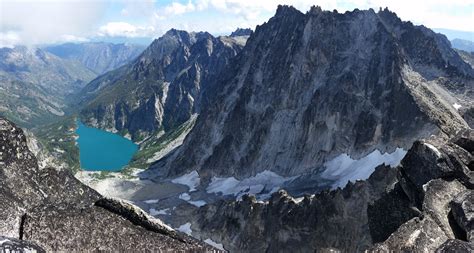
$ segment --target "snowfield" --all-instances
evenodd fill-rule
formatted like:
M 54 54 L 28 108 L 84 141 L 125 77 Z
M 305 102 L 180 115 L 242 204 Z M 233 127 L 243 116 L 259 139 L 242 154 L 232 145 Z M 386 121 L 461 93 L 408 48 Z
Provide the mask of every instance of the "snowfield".
M 207 238 L 209 239 L 204 240 L 204 242 L 216 248 L 224 251 L 225 250 L 223 246 L 223 244 L 219 244 L 212 240 L 213 239 Z
M 324 178 L 335 181 L 332 186 L 333 189 L 340 187 L 344 187 L 349 181 L 364 180 L 368 178 L 375 170 L 378 165 L 385 164 L 394 167 L 398 166 L 400 162 L 406 154 L 408 152 L 402 148 L 398 148 L 392 153 L 382 153 L 378 150 L 376 150 L 364 157 L 358 160 L 354 160 L 348 154 L 342 154 L 324 164 L 325 170 L 321 175 Z
M 179 231 L 189 235 L 190 237 L 192 233 L 191 227 L 191 223 L 187 222 L 189 223 L 186 223 L 182 225 L 178 228 L 176 229 Z
M 197 190 L 196 187 L 199 186 L 200 182 L 200 180 L 199 175 L 197 171 L 193 171 L 189 173 L 177 178 L 172 180 L 171 182 L 176 184 L 180 184 L 185 185 L 189 187 L 189 192 L 192 192 Z
M 297 177 L 292 177 L 286 178 L 279 175 L 273 172 L 267 170 L 257 174 L 253 177 L 247 178 L 240 181 L 233 177 L 223 178 L 213 177 L 211 181 L 206 190 L 209 193 L 220 193 L 223 195 L 233 195 L 240 199 L 242 195 L 247 194 L 251 194 L 256 195 L 258 199 L 265 199 L 269 197 L 272 193 L 277 191 L 283 184 L 296 178 Z

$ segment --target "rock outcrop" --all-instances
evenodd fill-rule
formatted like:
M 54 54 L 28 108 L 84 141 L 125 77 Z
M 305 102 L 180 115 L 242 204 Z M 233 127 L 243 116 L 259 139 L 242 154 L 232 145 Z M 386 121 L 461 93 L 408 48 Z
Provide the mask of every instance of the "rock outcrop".
M 356 160 L 374 151 L 391 152 L 400 147 L 407 150 L 415 140 L 440 132 L 450 136 L 468 125 L 456 107 L 471 108 L 474 71 L 451 47 L 447 38 L 424 27 L 401 21 L 392 11 L 382 9 L 377 13 L 371 10 L 341 13 L 324 11 L 315 6 L 306 15 L 292 7 L 280 6 L 275 16 L 266 23 L 257 27 L 241 53 L 236 56 L 235 63 L 227 67 L 215 81 L 218 85 L 208 97 L 195 126 L 179 149 L 173 154 L 155 164 L 152 168 L 170 177 L 197 170 L 202 177 L 235 177 L 239 179 L 252 176 L 267 169 L 283 176 L 293 176 L 305 173 L 319 173 L 324 163 L 342 154 L 347 154 Z
M 249 36 L 253 33 L 252 29 L 248 28 L 239 28 L 237 29 L 233 32 L 231 33 L 230 37 Z
M 398 169 L 398 184 L 402 190 L 396 197 L 389 198 L 390 192 L 368 207 L 370 231 L 374 242 L 380 242 L 370 250 L 376 252 L 390 251 L 435 252 L 463 252 L 462 249 L 472 249 L 474 244 L 473 237 L 473 224 L 474 210 L 473 206 L 474 172 L 474 133 L 472 129 L 462 131 L 455 137 L 448 141 L 438 137 L 416 142 L 402 161 L 401 165 Z M 398 220 L 399 224 L 394 226 L 385 226 L 385 219 L 409 212 L 410 209 L 416 211 L 408 221 Z M 406 202 L 410 204 L 394 206 L 393 202 Z
M 46 251 L 119 251 L 147 250 L 152 251 L 217 251 L 210 246 L 170 229 L 159 220 L 147 215 L 135 206 L 117 200 L 105 199 L 95 191 L 79 182 L 68 170 L 59 170 L 52 168 L 39 168 L 36 159 L 33 154 L 29 151 L 23 131 L 5 119 L 0 119 L 0 235 L 8 237 L 0 240 L 0 249 L 5 250 L 10 249 L 33 248 L 38 251 L 42 249 Z M 7 239 L 13 238 L 18 240 Z
M 172 29 L 155 41 L 134 61 L 127 65 L 98 77 L 86 86 L 80 96 L 80 104 L 85 107 L 81 112 L 81 118 L 85 123 L 108 130 L 131 134 L 132 139 L 140 140 L 159 130 L 169 131 L 188 121 L 192 115 L 200 111 L 202 95 L 209 86 L 210 81 L 217 75 L 242 48 L 245 42 L 236 37 L 214 37 L 207 32 L 191 33 Z

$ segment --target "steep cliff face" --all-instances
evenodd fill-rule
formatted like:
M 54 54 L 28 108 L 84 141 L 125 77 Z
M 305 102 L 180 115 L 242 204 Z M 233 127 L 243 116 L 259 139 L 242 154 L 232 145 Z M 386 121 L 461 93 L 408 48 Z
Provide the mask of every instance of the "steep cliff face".
M 201 94 L 206 90 L 209 82 L 241 49 L 245 41 L 231 37 L 214 37 L 208 33 L 191 33 L 175 30 L 171 30 L 162 37 L 156 40 L 132 63 L 102 76 L 93 81 L 85 87 L 81 96 L 82 104 L 87 105 L 81 112 L 81 117 L 86 123 L 110 130 L 130 133 L 134 140 L 141 139 L 158 130 L 163 130 L 167 131 L 176 127 L 190 119 L 191 115 L 200 111 Z
M 51 168 L 39 168 L 36 159 L 29 149 L 23 131 L 5 119 L 0 118 L 0 186 L 0 235 L 6 237 L 1 239 L 0 250 L 30 248 L 38 250 L 55 251 L 94 251 L 98 250 L 113 251 L 147 250 L 154 251 L 168 251 L 172 250 L 191 251 L 212 251 L 213 249 L 198 241 L 176 232 L 165 225 L 159 220 L 147 215 L 135 206 L 118 200 L 106 199 L 96 192 L 78 181 L 69 170 L 58 170 Z
M 474 213 L 473 202 L 474 170 L 473 172 L 474 130 L 466 129 L 450 140 L 442 137 L 435 137 L 415 142 L 397 169 L 392 169 L 387 166 L 379 166 L 367 181 L 360 181 L 348 184 L 345 188 L 297 198 L 290 197 L 285 191 L 275 192 L 267 202 L 258 201 L 252 196 L 244 195 L 241 201 L 221 201 L 205 206 L 194 212 L 193 226 L 193 235 L 223 243 L 224 247 L 232 252 L 324 252 L 330 250 L 345 252 L 417 252 L 469 252 L 473 251 L 474 235 L 473 218 Z
M 153 166 L 171 176 L 197 169 L 201 176 L 225 176 L 248 177 L 266 169 L 286 176 L 319 171 L 324 163 L 343 153 L 358 159 L 377 149 L 383 152 L 393 152 L 397 146 L 407 150 L 416 139 L 440 131 L 450 135 L 467 125 L 453 104 L 467 108 L 472 107 L 473 70 L 451 48 L 446 38 L 424 27 L 415 26 L 408 22 L 403 22 L 393 13 L 384 9 L 377 13 L 372 10 L 347 12 L 343 14 L 324 11 L 317 7 L 304 14 L 291 7 L 280 6 L 275 16 L 256 30 L 249 39 L 244 49 L 216 81 L 221 86 L 216 86 L 190 134 L 177 152 Z

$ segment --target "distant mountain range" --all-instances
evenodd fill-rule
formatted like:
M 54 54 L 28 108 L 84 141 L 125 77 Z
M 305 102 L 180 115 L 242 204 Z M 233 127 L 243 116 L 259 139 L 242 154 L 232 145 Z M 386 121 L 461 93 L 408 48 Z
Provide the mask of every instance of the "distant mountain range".
M 474 42 L 472 41 L 460 39 L 455 39 L 451 41 L 451 44 L 453 48 L 461 50 L 468 52 L 474 52 Z
M 96 76 L 93 72 L 78 62 L 63 59 L 47 52 L 39 48 L 31 48 L 20 46 L 13 48 L 0 48 L 0 115 L 3 115 L 23 126 L 31 127 L 43 123 L 51 121 L 53 117 L 63 116 L 67 108 L 65 98 L 80 89 Z
M 105 72 L 113 70 L 126 64 L 137 57 L 145 48 L 145 46 L 132 44 L 116 44 L 101 42 L 92 42 L 88 43 L 69 43 L 45 47 L 44 50 L 53 54 L 63 59 L 74 60 L 81 62 L 85 66 L 98 75 L 105 73 Z
M 142 46 L 122 44 L 117 45 L 110 43 L 90 43 L 74 44 L 68 43 L 59 45 L 42 48 L 19 46 L 12 48 L 0 48 L 0 114 L 25 127 L 34 127 L 44 123 L 48 123 L 63 115 L 69 110 L 67 101 L 71 101 L 71 96 L 81 90 L 85 85 L 99 74 L 123 65 L 137 57 L 143 50 Z

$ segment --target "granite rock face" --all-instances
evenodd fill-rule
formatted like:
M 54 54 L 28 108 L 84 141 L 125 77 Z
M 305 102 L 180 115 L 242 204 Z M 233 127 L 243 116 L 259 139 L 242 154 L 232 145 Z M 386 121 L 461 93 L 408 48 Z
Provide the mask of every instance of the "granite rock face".
M 471 191 L 467 191 L 460 194 L 450 203 L 451 208 L 453 217 L 461 229 L 460 233 L 465 233 L 465 239 L 474 242 L 474 193 L 471 189 Z
M 0 250 L 3 252 L 26 252 L 41 253 L 45 253 L 46 251 L 42 248 L 36 244 L 31 242 L 7 237 L 0 236 Z
M 218 85 L 207 96 L 195 126 L 182 145 L 175 153 L 155 164 L 153 168 L 171 177 L 195 170 L 201 175 L 209 178 L 213 176 L 245 178 L 268 169 L 282 176 L 294 176 L 318 171 L 325 162 L 345 152 L 356 160 L 377 149 L 383 152 L 392 152 L 397 146 L 408 150 L 415 140 L 440 132 L 450 137 L 467 125 L 460 112 L 453 107 L 456 102 L 464 108 L 471 108 L 474 71 L 451 47 L 446 38 L 424 27 L 401 21 L 396 15 L 388 10 L 381 10 L 377 13 L 372 10 L 341 13 L 324 11 L 317 7 L 304 14 L 291 7 L 279 6 L 275 16 L 266 23 L 256 28 L 243 50 L 215 81 Z
M 187 236 L 176 232 L 165 225 L 159 220 L 147 215 L 138 208 L 130 204 L 115 200 L 105 199 L 99 194 L 76 179 L 69 170 L 59 170 L 52 168 L 39 168 L 35 157 L 28 149 L 25 136 L 22 130 L 3 118 L 0 118 L 0 188 L 0 235 L 20 240 L 6 243 L 0 243 L 0 249 L 21 248 L 29 247 L 30 242 L 37 246 L 40 253 L 42 248 L 47 251 L 124 251 L 139 250 L 162 251 L 213 251 L 213 248 Z
M 190 119 L 192 115 L 200 111 L 202 95 L 208 87 L 210 80 L 229 63 L 230 59 L 240 51 L 246 40 L 245 36 L 233 37 L 214 37 L 206 32 L 192 33 L 172 29 L 163 36 L 155 41 L 134 61 L 116 70 L 107 73 L 94 80 L 85 87 L 79 98 L 82 106 L 81 117 L 87 124 L 114 131 L 130 133 L 133 140 L 141 139 L 158 130 L 168 131 L 182 124 Z
M 383 196 L 368 208 L 370 230 L 374 241 L 383 241 L 370 250 L 375 252 L 386 251 L 427 251 L 450 252 L 458 247 L 467 249 L 473 245 L 472 230 L 472 218 L 474 214 L 472 206 L 472 194 L 474 186 L 472 183 L 474 179 L 473 169 L 474 153 L 473 154 L 474 132 L 471 128 L 461 131 L 457 136 L 449 140 L 441 138 L 433 138 L 415 143 L 403 160 L 398 169 L 398 183 L 402 189 L 398 197 L 390 198 Z M 382 217 L 392 217 L 410 210 L 415 210 L 414 217 L 407 221 L 399 220 L 399 226 L 385 226 Z M 408 198 L 409 205 L 392 206 L 393 202 L 406 202 Z

